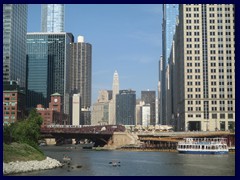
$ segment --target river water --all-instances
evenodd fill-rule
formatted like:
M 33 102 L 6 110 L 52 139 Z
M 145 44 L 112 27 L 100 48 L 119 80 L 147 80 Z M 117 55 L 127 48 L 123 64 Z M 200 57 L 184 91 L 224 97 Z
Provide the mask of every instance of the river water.
M 42 148 L 45 154 L 50 157 L 62 161 L 63 156 L 67 155 L 72 158 L 70 166 L 48 170 L 27 173 L 17 174 L 21 176 L 235 176 L 235 154 L 221 155 L 197 155 L 179 154 L 176 152 L 166 152 L 120 151 L 117 150 L 113 151 L 99 151 L 91 150 L 71 149 L 60 146 L 47 146 Z M 116 161 L 119 166 L 113 167 L 110 162 Z

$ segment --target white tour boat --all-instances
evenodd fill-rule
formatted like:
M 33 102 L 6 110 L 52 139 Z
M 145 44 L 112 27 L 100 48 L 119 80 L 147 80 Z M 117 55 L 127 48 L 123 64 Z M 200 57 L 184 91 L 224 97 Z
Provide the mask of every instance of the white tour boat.
M 179 153 L 192 154 L 226 154 L 229 152 L 227 144 L 226 138 L 184 138 L 184 140 L 183 141 L 179 141 L 178 144 L 177 149 Z

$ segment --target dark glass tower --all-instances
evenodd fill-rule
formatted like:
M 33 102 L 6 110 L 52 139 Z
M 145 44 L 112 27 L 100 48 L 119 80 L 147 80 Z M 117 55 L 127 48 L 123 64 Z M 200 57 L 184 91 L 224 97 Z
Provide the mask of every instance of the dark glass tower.
M 27 36 L 27 90 L 27 107 L 29 108 L 36 107 L 37 104 L 43 104 L 46 108 L 50 100 L 50 95 L 56 93 L 61 94 L 62 98 L 61 103 L 62 101 L 64 105 L 63 112 L 69 114 L 69 103 L 70 81 L 70 77 L 69 73 L 70 69 L 70 56 L 71 58 L 70 44 L 73 40 L 72 34 L 68 33 L 28 33 Z
M 163 4 L 163 12 L 162 31 L 162 56 L 160 64 L 162 65 L 162 66 L 159 71 L 161 71 L 160 75 L 159 80 L 161 83 L 161 95 L 160 100 L 161 104 L 160 109 L 160 124 L 167 124 L 167 111 L 166 86 L 166 79 L 167 67 L 169 63 L 169 61 L 173 37 L 175 33 L 175 29 L 177 17 L 179 12 L 178 8 L 179 4 Z
M 120 89 L 119 94 L 116 95 L 116 124 L 129 125 L 135 125 L 135 116 L 136 100 L 136 96 L 135 91 L 129 90 L 121 90 Z

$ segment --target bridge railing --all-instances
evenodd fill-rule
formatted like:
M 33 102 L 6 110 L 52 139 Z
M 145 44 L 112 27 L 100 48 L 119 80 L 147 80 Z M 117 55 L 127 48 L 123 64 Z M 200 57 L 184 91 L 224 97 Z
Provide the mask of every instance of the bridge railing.
M 47 126 L 43 126 L 41 129 L 41 133 L 83 133 L 90 134 L 88 133 L 95 134 L 111 134 L 115 132 L 123 132 L 125 131 L 125 127 L 121 125 L 110 125 L 100 126 L 96 126 L 86 125 L 88 126 L 82 125 L 77 126 L 73 125 L 49 125 Z

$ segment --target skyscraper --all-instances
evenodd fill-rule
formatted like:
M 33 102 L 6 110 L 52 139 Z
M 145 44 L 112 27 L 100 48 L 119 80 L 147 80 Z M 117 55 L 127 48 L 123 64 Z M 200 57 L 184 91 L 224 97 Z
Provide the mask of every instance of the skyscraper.
M 17 82 L 20 87 L 25 88 L 26 86 L 26 43 L 27 21 L 27 4 L 3 4 L 3 81 L 9 81 L 13 80 Z
M 116 124 L 116 95 L 119 94 L 119 80 L 118 73 L 119 72 L 115 71 L 113 77 L 113 81 L 112 90 L 113 88 L 112 96 L 112 100 L 110 101 L 109 108 L 109 124 Z
M 120 89 L 119 94 L 116 95 L 116 124 L 129 125 L 134 125 L 136 124 L 135 119 L 136 98 L 136 94 L 135 91 L 131 90 L 121 90 Z
M 80 93 L 81 99 L 81 108 L 83 113 L 86 114 L 89 112 L 89 115 L 85 116 L 83 116 L 81 120 L 83 124 L 90 124 L 91 120 L 86 118 L 90 117 L 91 98 L 92 86 L 92 45 L 89 43 L 84 42 L 84 37 L 82 36 L 78 36 L 78 42 L 76 43 L 71 43 L 72 58 L 71 61 L 71 72 L 70 70 L 71 78 L 71 91 L 74 93 Z
M 78 36 L 78 42 L 76 43 L 71 43 L 72 52 L 71 71 L 71 90 L 75 92 L 80 93 L 81 97 L 81 108 L 90 108 L 91 104 L 91 100 L 92 74 L 92 45 L 89 43 L 84 42 L 84 37 L 82 36 Z
M 63 32 L 64 30 L 64 4 L 42 4 L 41 15 L 41 31 L 44 32 Z
M 43 104 L 46 108 L 50 100 L 50 95 L 54 93 L 60 93 L 62 100 L 60 101 L 64 104 L 62 112 L 69 114 L 69 104 L 70 82 L 70 63 L 71 57 L 70 44 L 73 40 L 73 35 L 70 33 L 27 33 L 27 90 L 27 102 L 28 108 L 34 107 L 38 104 Z
M 235 8 L 233 4 L 185 4 L 179 6 L 179 23 L 177 27 L 176 34 L 174 38 L 173 54 L 171 61 L 172 65 L 173 83 L 173 114 L 176 124 L 177 130 L 201 130 L 205 131 L 224 130 L 235 130 L 235 22 Z
M 158 108 L 161 108 L 160 113 L 160 118 L 161 116 L 160 123 L 163 124 L 167 124 L 168 119 L 167 118 L 167 108 L 166 110 L 167 105 L 166 88 L 167 84 L 166 79 L 166 73 L 169 62 L 170 53 L 172 44 L 173 36 L 175 32 L 175 27 L 178 14 L 178 4 L 163 4 L 163 13 L 162 32 L 162 56 L 160 64 L 163 67 L 159 67 L 159 69 L 163 68 L 162 69 L 159 77 L 159 81 L 161 82 L 161 93 L 160 102 L 163 104 Z

